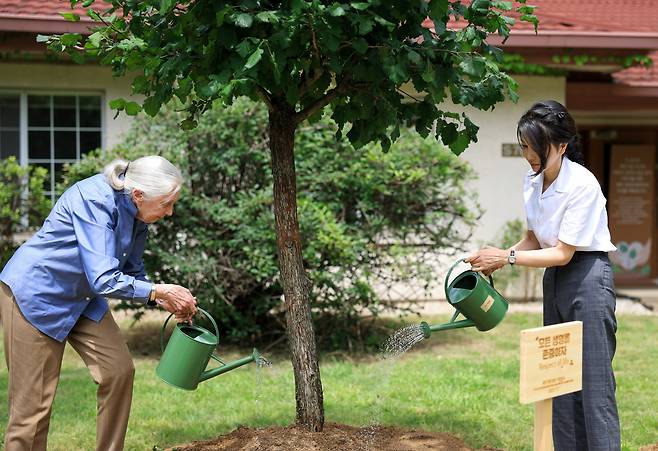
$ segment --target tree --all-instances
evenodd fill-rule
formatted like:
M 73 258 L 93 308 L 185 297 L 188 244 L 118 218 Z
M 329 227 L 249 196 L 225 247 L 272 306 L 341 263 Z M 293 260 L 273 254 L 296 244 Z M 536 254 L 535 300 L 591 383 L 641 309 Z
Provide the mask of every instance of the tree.
M 386 154 L 374 142 L 355 152 L 346 138 L 335 140 L 336 125 L 326 116 L 316 123 L 299 126 L 295 141 L 298 211 L 305 269 L 312 284 L 310 300 L 318 347 L 331 350 L 376 347 L 384 333 L 373 320 L 381 311 L 410 311 L 414 307 L 408 303 L 381 299 L 381 290 L 411 281 L 418 290 L 436 285 L 436 262 L 440 255 L 454 256 L 470 237 L 480 211 L 465 184 L 474 177 L 471 166 L 430 137 L 423 139 L 410 129 L 401 129 L 401 137 Z M 175 101 L 153 118 L 139 114 L 117 147 L 84 155 L 79 163 L 66 166 L 60 190 L 101 171 L 107 161 L 116 158 L 132 160 L 147 154 L 160 154 L 182 169 L 186 181 L 174 215 L 149 227 L 149 245 L 143 260 L 151 280 L 164 280 L 191 288 L 201 307 L 210 313 L 219 325 L 222 343 L 268 345 L 285 337 L 285 319 L 279 302 L 283 294 L 278 268 L 273 216 L 267 116 L 265 105 L 242 97 L 229 106 L 217 105 L 202 115 L 195 130 L 181 130 L 177 125 L 185 116 Z M 142 304 L 127 302 L 117 305 L 139 317 L 144 311 Z
M 235 96 L 246 95 L 267 104 L 277 243 L 288 334 L 296 387 L 297 421 L 315 432 L 322 429 L 324 418 L 322 388 L 308 297 L 310 286 L 303 264 L 297 210 L 294 146 L 295 131 L 302 121 L 318 119 L 324 107 L 331 104 L 333 119 L 357 149 L 370 141 L 379 141 L 385 150 L 399 137 L 401 126 L 413 123 L 421 137 L 431 134 L 459 154 L 476 138 L 477 128 L 467 117 L 440 109 L 449 92 L 452 102 L 488 110 L 508 94 L 514 99 L 516 83 L 496 66 L 503 52 L 485 42 L 491 32 L 507 36 L 514 20 L 505 15 L 514 8 L 513 2 L 474 0 L 469 4 L 446 0 L 370 0 L 347 2 L 312 0 L 271 1 L 167 0 L 111 0 L 108 11 L 94 11 L 94 0 L 71 0 L 72 7 L 81 3 L 99 27 L 87 38 L 77 33 L 37 38 L 59 51 L 67 51 L 79 63 L 88 55 L 113 68 L 115 76 L 135 75 L 132 84 L 133 92 L 146 96 L 142 104 L 115 98 L 110 106 L 132 115 L 142 110 L 153 117 L 174 95 L 185 105 L 188 116 L 180 126 L 193 129 L 199 117 L 217 98 L 229 104 Z M 519 0 L 517 10 L 522 19 L 536 22 L 532 7 Z M 447 27 L 449 20 L 462 21 L 463 27 Z M 65 13 L 66 19 L 80 20 L 74 13 Z M 434 30 L 423 26 L 427 18 Z

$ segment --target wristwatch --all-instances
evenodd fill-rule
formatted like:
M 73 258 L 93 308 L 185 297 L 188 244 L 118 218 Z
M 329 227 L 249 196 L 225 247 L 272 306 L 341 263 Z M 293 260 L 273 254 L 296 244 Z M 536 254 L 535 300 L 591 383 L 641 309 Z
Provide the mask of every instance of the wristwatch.
M 156 293 L 155 284 L 152 284 L 147 303 L 147 305 L 152 307 L 157 305 L 156 300 Z
M 516 254 L 514 249 L 511 249 L 509 254 L 507 260 L 510 265 L 514 265 L 516 261 Z

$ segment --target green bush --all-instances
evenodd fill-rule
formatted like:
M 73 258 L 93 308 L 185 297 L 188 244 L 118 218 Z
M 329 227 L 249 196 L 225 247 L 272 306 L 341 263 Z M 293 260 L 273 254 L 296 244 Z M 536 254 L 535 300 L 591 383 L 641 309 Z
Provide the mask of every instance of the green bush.
M 44 196 L 43 186 L 47 176 L 47 172 L 44 168 L 36 167 L 27 168 L 20 166 L 14 156 L 0 161 L 0 269 L 7 262 L 17 247 L 16 234 L 29 231 L 35 227 L 41 225 L 51 206 L 50 200 Z
M 298 207 L 306 267 L 313 286 L 312 303 L 321 345 L 332 348 L 346 346 L 362 332 L 360 318 L 396 306 L 379 300 L 374 286 L 382 287 L 412 279 L 427 286 L 433 279 L 433 264 L 440 253 L 454 254 L 469 237 L 479 209 L 467 202 L 463 182 L 474 177 L 468 165 L 437 144 L 404 130 L 398 144 L 385 154 L 376 145 L 355 151 L 347 141 L 335 139 L 336 126 L 326 119 L 300 128 L 295 138 L 298 184 Z M 186 285 L 221 324 L 224 341 L 271 341 L 280 337 L 285 325 L 282 316 L 282 291 L 278 272 L 267 131 L 267 112 L 259 105 L 242 98 L 228 108 L 214 108 L 206 113 L 194 131 L 179 130 L 180 114 L 171 109 L 154 119 L 138 118 L 119 149 L 86 156 L 81 163 L 68 168 L 65 185 L 98 172 L 104 164 L 119 156 L 131 159 L 148 154 L 160 154 L 181 167 L 187 181 L 173 216 L 150 227 L 145 263 L 153 280 Z

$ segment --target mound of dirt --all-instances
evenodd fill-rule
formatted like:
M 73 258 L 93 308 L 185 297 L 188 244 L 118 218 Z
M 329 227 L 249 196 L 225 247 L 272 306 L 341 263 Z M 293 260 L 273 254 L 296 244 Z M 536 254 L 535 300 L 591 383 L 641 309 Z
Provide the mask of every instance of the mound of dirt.
M 342 424 L 326 423 L 322 433 L 313 433 L 296 426 L 273 426 L 261 429 L 241 427 L 226 435 L 220 436 L 212 440 L 195 442 L 170 448 L 170 451 L 366 451 L 416 451 L 423 450 L 446 451 L 472 451 L 461 439 L 446 433 L 413 430 L 384 426 L 371 426 L 360 428 Z M 497 448 L 486 447 L 481 450 L 493 451 Z

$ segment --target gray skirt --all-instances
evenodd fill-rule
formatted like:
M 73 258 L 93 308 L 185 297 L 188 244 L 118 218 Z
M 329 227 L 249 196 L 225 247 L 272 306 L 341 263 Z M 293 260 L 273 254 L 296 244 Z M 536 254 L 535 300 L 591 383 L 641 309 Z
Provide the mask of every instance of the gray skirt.
M 582 391 L 553 398 L 553 435 L 555 450 L 620 450 L 619 422 L 615 394 L 616 385 L 612 365 L 616 344 L 615 334 L 617 329 L 615 313 L 616 298 L 611 265 L 606 252 L 576 252 L 570 262 L 564 266 L 546 268 L 543 281 L 544 303 L 544 324 L 549 325 L 572 321 L 583 321 L 583 380 Z

